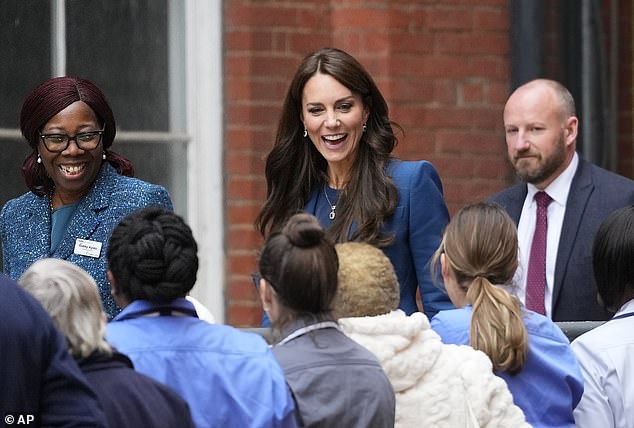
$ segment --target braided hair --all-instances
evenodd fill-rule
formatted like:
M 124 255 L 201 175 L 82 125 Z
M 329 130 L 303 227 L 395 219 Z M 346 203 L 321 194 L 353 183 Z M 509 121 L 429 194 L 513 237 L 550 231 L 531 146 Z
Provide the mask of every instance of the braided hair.
M 198 267 L 197 246 L 191 230 L 181 217 L 168 210 L 161 208 L 147 208 L 135 212 L 122 220 L 113 231 L 106 254 L 110 271 L 116 280 L 122 293 L 132 301 L 141 299 L 156 302 L 167 302 L 186 295 L 195 284 Z

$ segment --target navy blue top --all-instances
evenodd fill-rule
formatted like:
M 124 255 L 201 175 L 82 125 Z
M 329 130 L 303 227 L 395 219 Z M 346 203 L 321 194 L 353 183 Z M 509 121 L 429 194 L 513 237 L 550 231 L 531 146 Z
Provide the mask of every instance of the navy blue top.
M 98 397 L 108 420 L 110 427 L 125 427 L 168 428 L 175 427 L 190 428 L 194 427 L 188 404 L 172 389 L 134 370 L 132 363 L 128 357 L 117 352 L 110 355 L 95 353 L 88 357 L 78 360 L 79 365 Z
M 97 398 L 77 365 L 68 352 L 65 338 L 54 326 L 53 322 L 37 300 L 4 275 L 0 273 L 0 348 L 0 378 L 2 385 L 0 389 L 0 415 L 4 418 L 13 416 L 15 425 L 20 425 L 19 417 L 26 418 L 29 414 L 35 418 L 28 426 L 57 427 L 107 427 L 107 422 Z M 27 419 L 23 419 L 22 425 L 26 425 Z

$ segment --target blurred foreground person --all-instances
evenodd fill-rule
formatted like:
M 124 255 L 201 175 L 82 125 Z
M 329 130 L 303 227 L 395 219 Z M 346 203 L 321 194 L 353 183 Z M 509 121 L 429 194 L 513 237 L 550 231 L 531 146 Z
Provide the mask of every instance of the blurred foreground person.
M 577 427 L 584 428 L 629 428 L 634 427 L 634 337 L 634 205 L 616 211 L 606 218 L 597 231 L 593 249 L 593 262 L 594 274 L 601 301 L 608 311 L 617 313 L 604 324 L 578 337 L 571 345 L 578 359 L 585 382 L 583 396 L 574 413 Z
M 104 338 L 106 329 L 106 319 L 96 283 L 92 277 L 82 269 L 64 260 L 48 258 L 35 262 L 20 278 L 21 285 L 41 303 L 51 316 L 56 326 L 66 337 L 69 349 L 100 400 L 110 427 L 194 427 L 187 403 L 171 389 L 134 370 L 131 361 L 124 355 L 111 348 Z
M 57 330 L 47 313 L 35 299 L 7 277 L 0 273 L 0 357 L 0 411 L 6 425 L 27 425 L 51 427 L 107 427 L 106 418 L 95 394 L 88 384 L 80 369 L 69 354 L 63 335 Z

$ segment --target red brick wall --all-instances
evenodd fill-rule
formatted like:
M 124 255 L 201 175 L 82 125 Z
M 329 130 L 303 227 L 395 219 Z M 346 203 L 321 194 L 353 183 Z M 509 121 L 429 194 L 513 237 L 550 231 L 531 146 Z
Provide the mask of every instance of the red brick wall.
M 253 227 L 253 221 L 265 196 L 265 184 L 263 177 L 264 158 L 273 143 L 278 116 L 288 82 L 301 58 L 309 52 L 324 46 L 339 47 L 354 55 L 372 74 L 390 105 L 392 118 L 406 130 L 397 149 L 399 156 L 406 159 L 427 159 L 435 164 L 443 180 L 447 204 L 452 212 L 467 202 L 479 200 L 504 187 L 509 179 L 501 122 L 501 113 L 508 89 L 509 49 L 507 0 L 464 0 L 436 2 L 388 0 L 301 1 L 232 0 L 224 2 L 225 59 L 227 266 L 227 323 L 238 326 L 258 326 L 261 315 L 260 306 L 248 274 L 255 270 L 257 251 L 262 242 Z

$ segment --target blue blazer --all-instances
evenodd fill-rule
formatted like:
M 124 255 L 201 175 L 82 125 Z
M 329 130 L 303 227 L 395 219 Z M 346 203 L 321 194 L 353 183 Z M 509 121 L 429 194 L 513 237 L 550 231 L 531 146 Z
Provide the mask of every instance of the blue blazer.
M 439 246 L 444 228 L 448 222 L 449 216 L 443 197 L 442 183 L 433 165 L 426 161 L 406 161 L 392 160 L 388 166 L 387 170 L 399 192 L 399 202 L 394 214 L 384 222 L 384 232 L 394 235 L 395 239 L 393 244 L 383 250 L 394 266 L 400 285 L 400 303 L 399 308 L 410 314 L 417 311 L 416 298 L 417 286 L 420 290 L 425 313 L 430 320 L 438 311 L 453 308 L 448 296 L 442 288 L 432 282 L 429 267 L 430 258 Z M 315 216 L 319 189 L 313 192 L 304 209 Z M 326 229 L 330 224 L 322 224 Z
M 106 276 L 106 252 L 110 236 L 115 226 L 127 215 L 139 209 L 150 206 L 173 208 L 169 195 L 163 187 L 147 183 L 137 179 L 119 175 L 110 164 L 104 162 L 93 186 L 85 197 L 81 199 L 69 223 L 65 234 L 55 251 L 51 253 L 50 249 L 51 231 L 51 218 L 48 198 L 38 196 L 30 192 L 7 202 L 0 213 L 0 238 L 2 242 L 4 272 L 16 281 L 32 263 L 41 258 L 52 257 L 67 260 L 86 270 L 97 282 L 106 312 L 110 319 L 120 311 L 110 294 L 110 286 Z M 74 249 L 77 238 L 99 242 L 103 245 L 97 258 L 74 253 Z
M 595 234 L 600 224 L 610 213 L 619 208 L 634 204 L 634 181 L 605 170 L 580 158 L 577 170 L 571 184 L 562 227 L 555 269 L 552 304 L 552 320 L 558 321 L 607 320 L 610 316 L 597 301 L 597 291 L 592 264 L 592 248 Z M 527 191 L 526 183 L 519 183 L 493 196 L 489 199 L 503 206 L 514 221 L 518 224 Z

